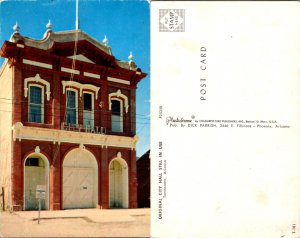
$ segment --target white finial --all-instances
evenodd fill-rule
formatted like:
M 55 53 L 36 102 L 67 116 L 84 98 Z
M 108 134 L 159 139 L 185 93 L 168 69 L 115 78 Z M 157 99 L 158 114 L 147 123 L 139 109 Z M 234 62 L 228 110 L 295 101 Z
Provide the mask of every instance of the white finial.
M 13 27 L 14 33 L 19 33 L 20 28 L 18 24 L 18 22 L 16 22 L 16 23 Z
M 133 61 L 134 57 L 131 51 L 130 50 L 130 55 L 128 56 L 129 62 Z
M 52 31 L 52 24 L 50 20 L 50 18 L 46 26 L 47 30 L 48 31 Z
M 103 42 L 105 46 L 108 46 L 108 40 L 105 34 L 105 37 L 102 42 Z
M 129 67 L 129 69 L 133 70 L 131 69 L 136 69 L 137 66 L 136 65 L 134 61 L 133 62 L 134 57 L 131 51 L 129 57 L 128 55 L 129 63 L 128 61 Z

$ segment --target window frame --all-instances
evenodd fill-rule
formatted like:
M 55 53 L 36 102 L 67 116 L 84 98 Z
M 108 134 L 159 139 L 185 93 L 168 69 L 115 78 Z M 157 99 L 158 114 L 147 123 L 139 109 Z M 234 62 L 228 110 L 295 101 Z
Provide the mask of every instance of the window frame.
M 72 123 L 68 123 L 67 121 L 68 105 L 67 106 L 68 98 L 68 91 L 72 91 L 75 92 L 75 107 L 76 121 L 75 125 L 78 125 L 78 90 L 73 88 L 67 88 L 66 91 L 65 96 L 66 94 L 65 100 L 66 98 L 65 105 L 65 122 L 66 124 L 70 124 L 74 125 Z
M 30 83 L 28 87 L 29 88 L 28 99 L 28 122 L 34 123 L 38 123 L 43 124 L 45 120 L 44 119 L 44 86 L 42 85 L 37 84 L 33 83 Z M 36 87 L 41 88 L 41 101 L 42 99 L 41 104 L 41 122 L 30 121 L 30 108 L 31 104 L 38 105 L 30 102 L 31 87 Z
M 94 123 L 95 125 L 94 120 L 94 92 L 84 91 L 83 92 L 82 96 L 83 100 L 83 126 L 85 129 L 85 113 L 86 111 L 91 113 L 91 118 L 92 124 L 90 129 L 94 128 Z M 84 107 L 84 94 L 90 94 L 91 96 L 91 110 L 85 110 Z
M 111 130 L 112 132 L 116 132 L 123 133 L 124 131 L 123 120 L 124 122 L 123 117 L 124 117 L 123 106 L 123 100 L 118 98 L 111 98 L 111 108 L 112 106 L 112 101 L 119 101 L 120 103 L 120 117 L 119 115 L 120 119 L 120 131 L 114 131 L 113 128 L 113 121 L 112 118 L 113 120 L 112 116 L 113 118 L 112 107 L 111 110 Z

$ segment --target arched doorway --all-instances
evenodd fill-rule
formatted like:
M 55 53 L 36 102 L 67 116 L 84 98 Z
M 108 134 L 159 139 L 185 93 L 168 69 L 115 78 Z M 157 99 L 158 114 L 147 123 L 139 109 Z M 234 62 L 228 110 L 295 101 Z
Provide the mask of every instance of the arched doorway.
M 128 168 L 127 164 L 125 160 L 121 158 L 116 158 L 111 161 L 109 167 L 109 198 L 110 196 L 109 202 L 110 208 L 128 208 Z
M 66 155 L 63 164 L 63 209 L 82 208 L 96 208 L 98 203 L 98 167 L 96 159 L 92 153 L 84 149 L 79 148 L 71 151 Z
M 49 210 L 49 161 L 45 156 L 40 153 L 33 153 L 28 156 L 24 161 L 24 210 L 38 210 L 38 200 L 36 197 L 36 191 L 37 185 L 44 185 L 46 188 L 46 194 L 45 199 L 41 199 L 41 210 Z

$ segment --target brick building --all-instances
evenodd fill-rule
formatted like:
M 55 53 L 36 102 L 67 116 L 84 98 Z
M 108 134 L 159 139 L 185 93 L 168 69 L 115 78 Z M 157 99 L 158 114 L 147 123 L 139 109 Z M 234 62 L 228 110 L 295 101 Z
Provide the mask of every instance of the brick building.
M 147 151 L 147 152 L 140 157 L 137 161 L 137 166 L 136 164 L 137 170 L 137 180 L 138 184 L 137 189 L 137 193 L 138 207 L 141 208 L 150 207 L 150 186 L 151 182 L 150 173 L 150 150 Z
M 36 185 L 44 185 L 46 189 L 46 197 L 42 204 L 43 209 L 57 210 L 61 209 L 94 207 L 101 208 L 137 208 L 136 153 L 135 148 L 138 138 L 136 134 L 136 91 L 138 82 L 146 76 L 134 63 L 132 54 L 128 57 L 130 61 L 120 61 L 113 56 L 106 37 L 101 43 L 80 30 L 53 32 L 49 21 L 43 40 L 36 40 L 21 35 L 17 23 L 14 27 L 14 32 L 9 41 L 5 41 L 0 52 L 1 56 L 6 58 L 0 73 L 0 97 L 4 103 L 0 103 L 0 182 L 4 192 L 5 208 L 15 210 L 37 210 Z

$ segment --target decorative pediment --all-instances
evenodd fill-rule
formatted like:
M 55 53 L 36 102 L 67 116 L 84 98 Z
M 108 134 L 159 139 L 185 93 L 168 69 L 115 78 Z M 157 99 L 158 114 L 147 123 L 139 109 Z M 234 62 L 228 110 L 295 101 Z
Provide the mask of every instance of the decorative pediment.
M 97 48 L 103 51 L 107 54 L 112 55 L 111 50 L 111 48 L 107 45 L 101 43 L 81 30 L 72 30 L 70 31 L 57 32 L 49 31 L 44 37 L 44 39 L 40 40 L 33 39 L 28 37 L 25 37 L 19 34 L 13 34 L 11 39 L 9 40 L 12 42 L 17 42 L 21 39 L 23 41 L 25 45 L 37 48 L 44 50 L 48 50 L 56 43 L 68 43 L 72 42 L 74 43 L 77 38 L 78 42 L 82 41 L 86 41 L 93 45 Z
M 113 55 L 106 36 L 102 42 L 97 40 L 80 30 L 75 30 L 59 32 L 52 32 L 52 25 L 49 21 L 47 25 L 47 30 L 44 36 L 41 40 L 31 38 L 21 35 L 17 26 L 9 41 L 5 41 L 0 51 L 0 56 L 7 58 L 19 57 L 21 50 L 25 60 L 23 63 L 45 68 L 50 69 L 66 68 L 70 68 L 71 63 L 73 65 L 72 59 L 76 58 L 77 63 L 74 70 L 77 70 L 85 68 L 89 78 L 90 77 L 99 78 L 103 68 L 110 68 L 109 73 L 112 80 L 118 79 L 118 83 L 130 84 L 123 79 L 127 79 L 131 82 L 130 85 L 136 85 L 142 78 L 146 77 L 146 74 L 142 72 L 134 62 L 132 53 L 131 52 L 127 60 L 118 60 Z
M 111 55 L 111 52 L 106 51 L 101 48 L 97 47 L 97 45 L 93 44 L 89 41 L 85 39 L 84 39 L 77 42 L 76 56 L 76 60 L 78 60 L 107 67 L 114 68 L 119 68 L 121 67 L 118 63 L 114 56 Z M 71 59 L 75 58 L 74 57 L 75 48 L 75 44 L 74 40 L 69 42 L 53 42 L 52 47 L 47 50 L 50 54 L 54 55 L 61 56 Z M 129 65 L 127 62 L 128 66 L 125 67 L 129 69 Z

